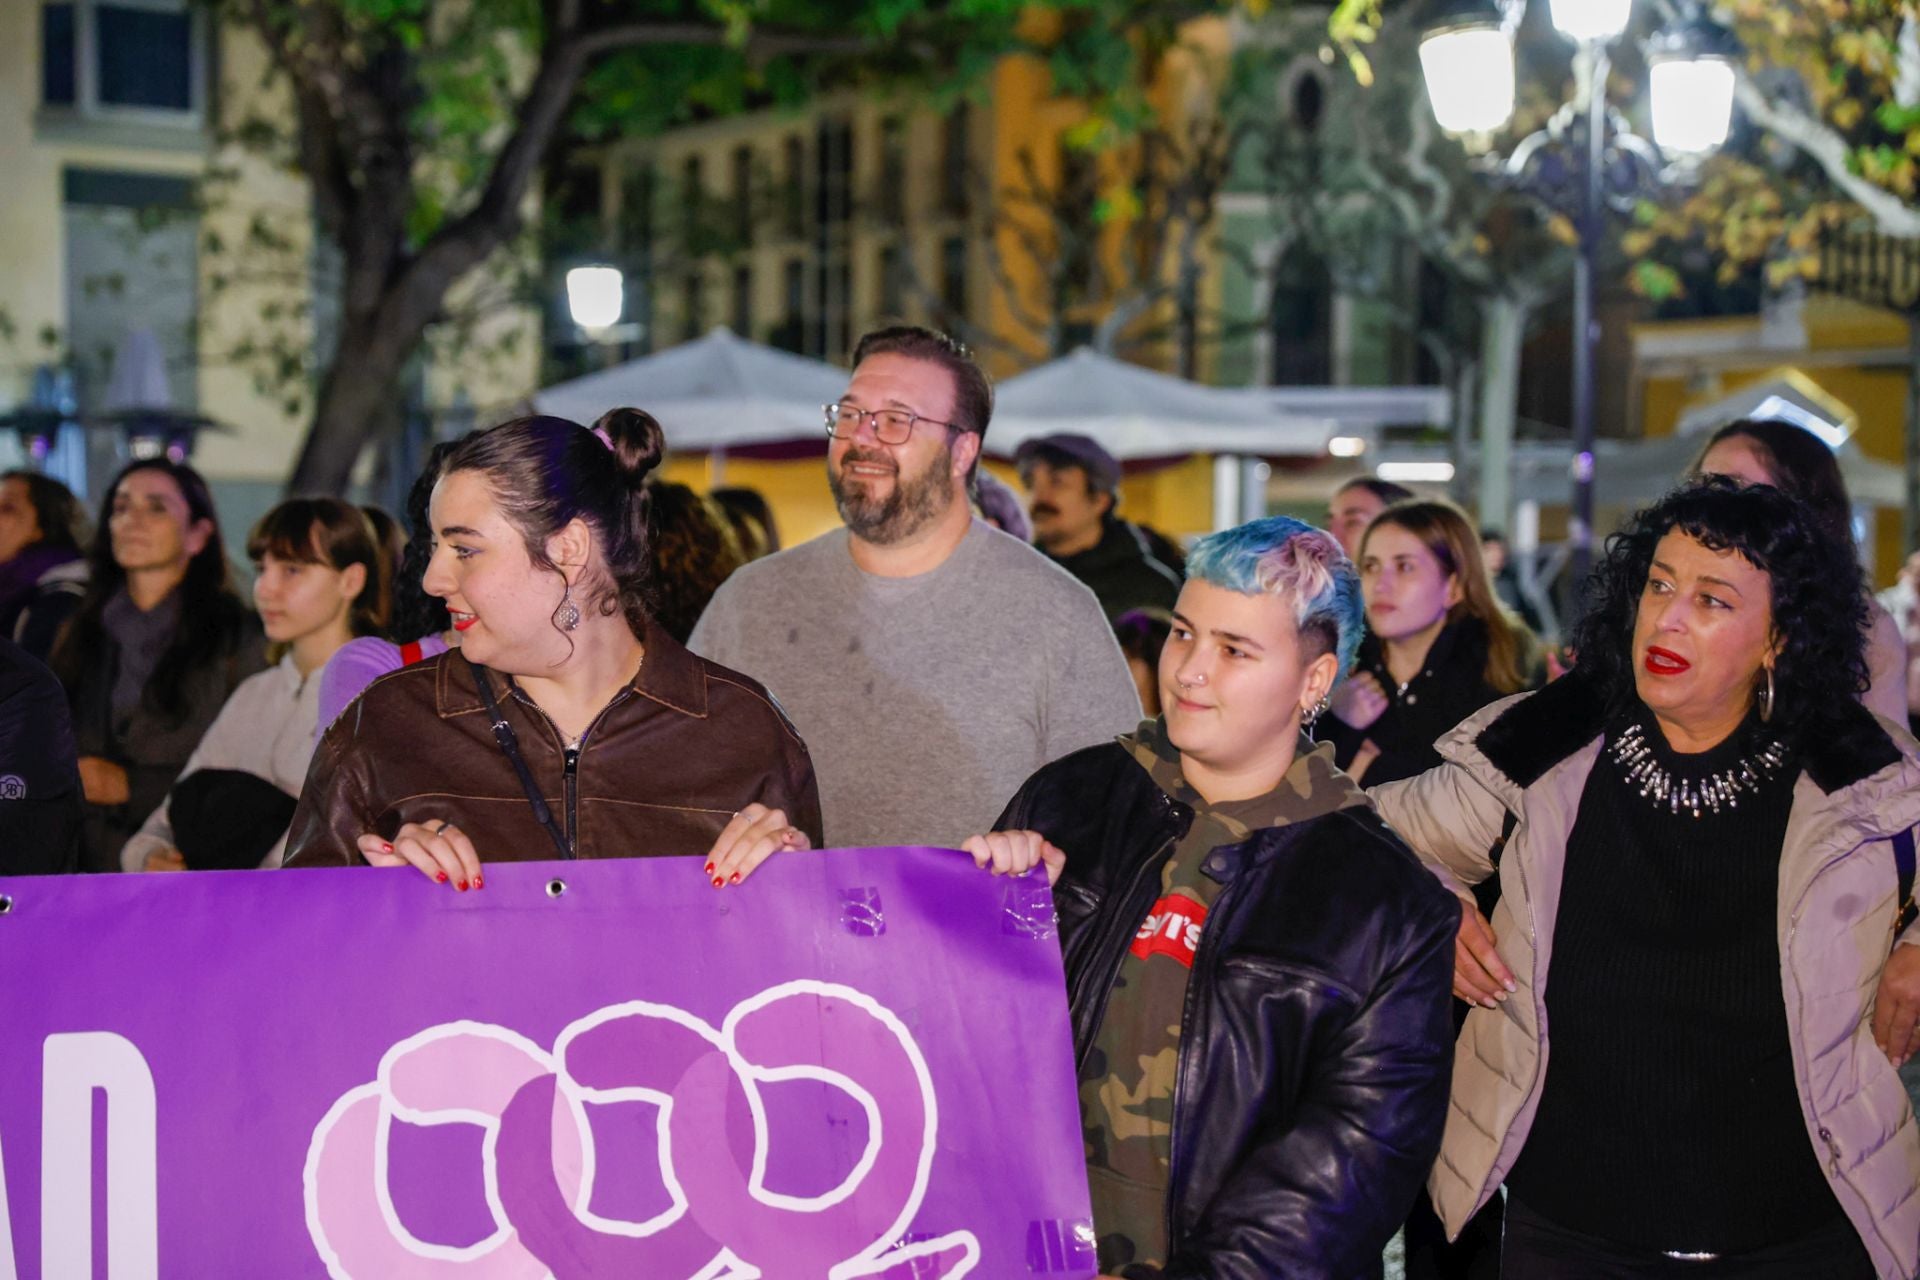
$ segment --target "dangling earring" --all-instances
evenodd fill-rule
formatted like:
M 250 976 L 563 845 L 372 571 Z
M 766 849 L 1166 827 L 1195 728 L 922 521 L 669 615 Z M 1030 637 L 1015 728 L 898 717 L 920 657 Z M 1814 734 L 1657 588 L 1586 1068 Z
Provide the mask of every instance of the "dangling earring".
M 1775 697 L 1774 674 L 1771 666 L 1765 667 L 1765 686 L 1757 692 L 1757 700 L 1760 719 L 1762 723 L 1770 722 L 1774 707 Z
M 1301 727 L 1303 733 L 1311 730 L 1321 716 L 1327 712 L 1330 706 L 1330 693 L 1321 697 L 1316 704 L 1303 712 Z
M 573 632 L 580 624 L 582 616 L 578 606 L 571 601 L 570 592 L 570 584 L 563 584 L 563 597 L 553 616 L 554 623 L 565 632 Z

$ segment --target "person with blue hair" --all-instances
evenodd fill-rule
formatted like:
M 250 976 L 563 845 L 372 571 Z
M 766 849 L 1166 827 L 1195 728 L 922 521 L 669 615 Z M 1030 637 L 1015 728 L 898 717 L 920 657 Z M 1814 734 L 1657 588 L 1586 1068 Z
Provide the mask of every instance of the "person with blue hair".
M 1163 713 L 1116 740 L 1047 764 L 1021 787 L 993 829 L 962 846 L 994 873 L 1021 874 L 1042 866 L 1052 885 L 1066 969 L 1100 1274 L 1132 1280 L 1210 1276 L 1379 1277 L 1383 1250 L 1406 1215 L 1440 1148 L 1453 1039 L 1449 996 L 1460 909 L 1374 811 L 1366 794 L 1302 734 L 1354 660 L 1364 625 L 1358 576 L 1333 536 L 1296 520 L 1272 516 L 1200 539 L 1193 547 L 1158 671 Z

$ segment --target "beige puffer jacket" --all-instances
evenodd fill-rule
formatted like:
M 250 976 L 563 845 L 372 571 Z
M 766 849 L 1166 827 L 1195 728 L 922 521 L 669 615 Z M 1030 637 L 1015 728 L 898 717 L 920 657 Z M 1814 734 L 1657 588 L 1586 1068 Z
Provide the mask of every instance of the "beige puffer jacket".
M 1792 1055 L 1807 1132 L 1832 1187 L 1884 1280 L 1909 1280 L 1920 1272 L 1920 1134 L 1903 1083 L 1871 1037 L 1871 1008 L 1897 912 L 1893 834 L 1920 824 L 1920 746 L 1905 730 L 1856 708 L 1843 729 L 1804 747 L 1780 865 L 1777 925 Z M 1497 868 L 1503 894 L 1491 920 L 1500 951 L 1519 990 L 1497 1009 L 1472 1009 L 1459 1042 L 1442 1151 L 1428 1185 L 1450 1237 L 1497 1191 L 1527 1138 L 1550 1057 L 1542 990 L 1550 959 L 1566 847 L 1587 777 L 1600 751 L 1604 711 L 1588 683 L 1570 675 L 1541 690 L 1489 705 L 1436 744 L 1445 763 L 1421 776 L 1371 789 L 1377 807 L 1427 864 L 1457 891 L 1496 872 L 1489 855 L 1509 810 L 1518 820 Z M 1901 945 L 1920 944 L 1920 923 L 1900 938 Z

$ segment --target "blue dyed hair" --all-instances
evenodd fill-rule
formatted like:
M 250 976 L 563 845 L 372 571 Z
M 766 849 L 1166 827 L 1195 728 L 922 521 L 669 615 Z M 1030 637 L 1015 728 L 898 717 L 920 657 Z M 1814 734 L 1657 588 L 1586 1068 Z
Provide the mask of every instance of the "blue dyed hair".
M 1196 540 L 1188 554 L 1187 577 L 1245 595 L 1271 595 L 1290 605 L 1299 635 L 1313 638 L 1338 658 L 1340 679 L 1350 671 L 1365 629 L 1359 575 L 1332 535 L 1296 519 L 1278 516 L 1261 518 Z

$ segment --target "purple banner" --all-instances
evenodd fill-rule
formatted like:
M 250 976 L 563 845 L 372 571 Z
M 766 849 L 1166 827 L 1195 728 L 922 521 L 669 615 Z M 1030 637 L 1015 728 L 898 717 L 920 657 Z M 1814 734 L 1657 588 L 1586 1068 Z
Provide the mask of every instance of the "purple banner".
M 368 1280 L 629 1277 L 647 1280 L 929 1280 L 1095 1272 L 1060 954 L 1045 880 L 992 878 L 951 850 L 869 849 L 778 856 L 742 886 L 714 891 L 693 859 L 488 865 L 485 889 L 456 894 L 409 871 L 327 870 L 0 880 L 0 1278 L 330 1276 Z

